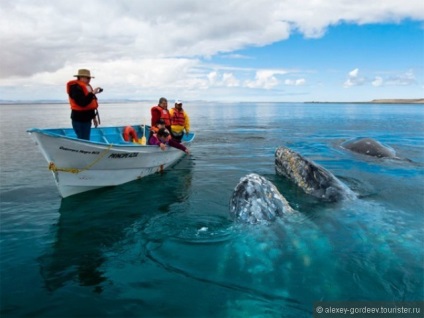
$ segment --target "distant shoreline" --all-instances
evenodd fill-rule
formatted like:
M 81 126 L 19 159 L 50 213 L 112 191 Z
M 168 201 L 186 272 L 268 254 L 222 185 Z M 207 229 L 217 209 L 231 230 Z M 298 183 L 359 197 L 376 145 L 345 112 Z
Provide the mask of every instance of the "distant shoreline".
M 371 101 L 355 102 L 327 102 L 315 101 L 303 102 L 306 103 L 329 104 L 349 103 L 354 104 L 403 104 L 424 104 L 424 98 L 422 99 L 375 99 Z
M 403 103 L 406 104 L 412 103 L 410 104 L 424 104 L 424 99 L 377 99 L 370 101 L 373 103 L 383 103 L 390 104 L 394 103 L 399 104 Z

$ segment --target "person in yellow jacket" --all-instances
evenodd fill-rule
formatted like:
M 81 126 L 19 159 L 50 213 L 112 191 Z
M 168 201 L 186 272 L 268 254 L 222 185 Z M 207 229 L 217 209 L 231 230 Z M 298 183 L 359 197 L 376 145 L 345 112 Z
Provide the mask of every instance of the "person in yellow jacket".
M 179 142 L 183 139 L 184 133 L 188 134 L 190 130 L 190 122 L 188 114 L 183 110 L 182 105 L 183 107 L 183 102 L 177 99 L 175 102 L 174 108 L 170 109 L 169 114 L 170 112 L 171 126 L 171 130 L 170 132 L 173 139 Z

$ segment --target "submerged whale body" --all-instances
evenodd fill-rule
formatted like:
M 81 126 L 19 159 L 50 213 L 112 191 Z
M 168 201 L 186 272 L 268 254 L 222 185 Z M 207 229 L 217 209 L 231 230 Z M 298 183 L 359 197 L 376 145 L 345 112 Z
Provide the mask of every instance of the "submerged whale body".
M 296 152 L 286 147 L 281 146 L 277 148 L 275 155 L 275 168 L 277 174 L 283 176 L 292 181 L 306 193 L 322 200 L 333 202 L 348 198 L 354 198 L 355 196 L 353 192 L 330 172 L 317 164 L 303 157 Z
M 277 217 L 286 213 L 290 213 L 294 211 L 284 197 L 272 183 L 263 177 L 257 174 L 251 173 L 241 178 L 234 190 L 230 202 L 230 214 L 234 220 L 246 223 L 254 224 L 264 222 L 274 221 Z
M 364 138 L 360 137 L 362 138 L 358 138 L 344 142 L 342 145 L 342 147 L 356 153 L 375 157 L 380 158 L 396 158 L 396 152 L 391 148 L 385 146 L 379 142 L 371 138 Z

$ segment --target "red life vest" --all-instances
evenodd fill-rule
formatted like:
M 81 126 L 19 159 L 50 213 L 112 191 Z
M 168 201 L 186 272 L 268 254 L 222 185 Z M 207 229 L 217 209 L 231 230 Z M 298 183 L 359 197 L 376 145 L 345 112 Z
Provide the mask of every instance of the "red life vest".
M 165 126 L 170 126 L 171 124 L 170 115 L 168 110 L 163 108 L 159 106 L 155 106 L 151 109 L 155 109 L 160 112 L 161 116 L 160 119 L 163 119 L 165 123 Z
M 77 104 L 71 97 L 69 97 L 69 101 L 71 109 L 73 110 L 80 111 L 84 111 L 93 110 L 98 108 L 97 98 L 95 96 L 93 99 L 86 107 L 82 107 Z M 67 83 L 67 92 L 69 96 L 71 86 L 76 84 L 80 86 L 83 91 L 84 95 L 87 96 L 90 91 L 89 91 L 87 87 L 88 85 L 91 89 L 91 93 L 93 91 L 92 87 L 90 85 L 78 80 L 72 80 Z
M 174 107 L 173 112 L 171 119 L 171 125 L 185 126 L 185 115 L 184 110 L 181 110 L 181 111 L 175 108 Z

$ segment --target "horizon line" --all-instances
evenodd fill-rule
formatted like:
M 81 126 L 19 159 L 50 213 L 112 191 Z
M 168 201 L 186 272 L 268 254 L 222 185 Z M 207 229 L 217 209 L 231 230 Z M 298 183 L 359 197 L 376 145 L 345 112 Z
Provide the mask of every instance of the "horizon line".
M 197 99 L 189 100 L 188 98 L 187 102 L 226 103 L 299 103 L 297 104 L 306 103 L 314 103 L 318 104 L 323 103 L 369 103 L 392 104 L 406 103 L 409 104 L 424 104 L 424 98 L 411 98 L 407 99 L 403 98 L 394 98 L 390 99 L 386 98 L 387 99 L 375 99 L 368 101 L 313 101 L 315 100 L 307 101 L 241 101 L 230 101 L 208 100 Z M 67 100 L 49 99 L 25 100 L 0 100 L 0 104 L 4 105 L 9 104 L 33 103 L 37 104 L 50 103 L 59 104 L 67 104 L 70 102 Z M 154 102 L 157 100 L 149 99 L 114 99 L 110 99 L 102 100 L 101 103 L 108 103 L 131 102 Z

